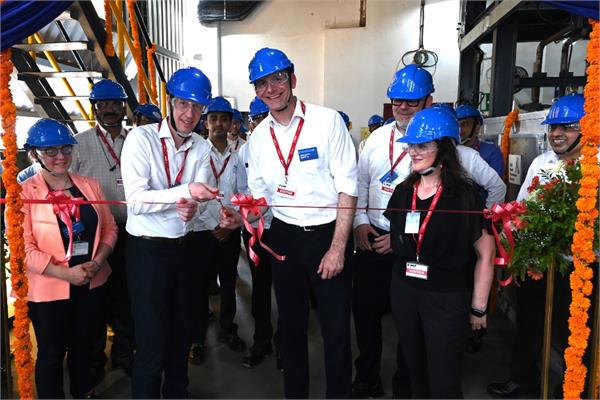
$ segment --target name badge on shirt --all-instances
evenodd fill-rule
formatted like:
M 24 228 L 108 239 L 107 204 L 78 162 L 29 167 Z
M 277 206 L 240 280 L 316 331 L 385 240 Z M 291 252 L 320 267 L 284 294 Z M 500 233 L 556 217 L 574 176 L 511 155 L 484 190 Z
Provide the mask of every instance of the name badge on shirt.
M 391 182 L 383 182 L 380 189 L 383 194 L 390 196 L 392 195 L 395 189 L 395 187 L 393 183 Z
M 417 262 L 406 262 L 406 271 L 405 276 L 426 280 L 428 279 L 428 265 Z
M 291 184 L 285 179 L 277 186 L 276 192 L 279 197 L 281 197 L 291 199 L 295 199 L 296 193 L 296 187 Z
M 419 230 L 420 226 L 420 212 L 410 212 L 406 214 L 405 229 L 405 233 L 408 234 L 417 234 Z
M 318 155 L 317 148 L 315 147 L 310 147 L 312 148 L 300 149 L 298 151 L 299 159 L 301 162 L 316 159 L 318 159 Z
M 75 241 L 73 244 L 73 249 L 72 256 L 85 256 L 89 254 L 89 242 L 85 241 Z
M 392 171 L 391 175 L 389 170 L 387 173 L 380 178 L 380 182 L 382 183 L 386 183 L 386 182 L 390 183 L 397 179 L 398 175 L 394 172 Z
M 75 222 L 72 225 L 72 229 L 73 235 L 77 235 L 81 233 L 85 230 L 85 228 L 83 224 L 80 220 Z M 69 235 L 67 227 L 63 227 L 61 231 L 64 237 L 68 238 L 70 236 Z
M 116 181 L 116 185 L 119 186 L 123 186 L 123 180 L 121 178 L 117 178 Z

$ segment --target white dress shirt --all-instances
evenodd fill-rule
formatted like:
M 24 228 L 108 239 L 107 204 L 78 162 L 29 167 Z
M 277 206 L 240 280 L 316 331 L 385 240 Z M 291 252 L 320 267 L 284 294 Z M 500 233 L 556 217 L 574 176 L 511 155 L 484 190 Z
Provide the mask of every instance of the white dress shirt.
M 246 142 L 245 140 L 244 140 L 240 137 L 239 136 L 237 140 L 226 139 L 231 146 L 232 151 L 237 153 Z
M 200 136 L 194 133 L 177 150 L 166 119 L 160 124 L 153 124 L 137 127 L 129 133 L 122 151 L 122 174 L 126 198 L 128 202 L 128 216 L 126 228 L 131 235 L 173 238 L 181 237 L 191 230 L 194 221 L 183 222 L 177 214 L 175 203 L 181 198 L 191 199 L 188 183 L 195 182 L 209 182 L 211 172 L 209 162 L 210 145 Z M 173 186 L 177 176 L 182 167 L 186 151 L 188 151 L 180 185 L 169 188 L 167 178 L 161 140 L 165 139 L 171 182 Z M 169 204 L 145 204 L 144 202 L 164 202 Z
M 516 199 L 518 201 L 524 200 L 529 194 L 527 190 L 531 184 L 535 176 L 539 177 L 541 183 L 545 183 L 545 178 L 541 174 L 542 170 L 550 170 L 557 167 L 559 160 L 559 156 L 553 151 L 546 151 L 535 158 L 530 165 L 525 178 L 521 186 Z
M 248 143 L 244 143 L 240 148 L 237 153 L 240 159 L 240 161 L 245 167 L 246 174 L 248 173 L 248 169 L 249 159 L 248 161 L 249 153 L 249 148 Z M 273 216 L 272 212 L 269 207 L 263 215 L 264 229 L 269 229 L 272 221 Z M 259 219 L 251 223 L 254 228 L 257 228 L 259 223 Z M 250 195 L 251 193 L 248 187 L 245 194 Z
M 404 136 L 404 130 L 399 130 L 395 124 L 389 124 L 381 127 L 371 133 L 359 158 L 358 167 L 359 171 L 357 212 L 355 216 L 354 227 L 364 224 L 371 224 L 386 231 L 390 230 L 389 220 L 383 216 L 383 210 L 366 210 L 360 208 L 370 207 L 377 208 L 386 208 L 392 193 L 389 189 L 393 189 L 398 184 L 402 182 L 411 172 L 411 163 L 408 153 L 396 167 L 394 171 L 397 175 L 387 190 L 383 190 L 382 177 L 390 171 L 389 144 L 391 130 L 394 129 L 394 161 L 402 152 L 406 148 L 405 144 L 396 142 L 400 137 Z M 458 144 L 457 151 L 461 164 L 471 179 L 488 192 L 486 204 L 488 208 L 496 202 L 503 202 L 506 191 L 506 186 L 494 169 L 489 166 L 480 156 L 476 150 Z
M 107 200 L 121 201 L 125 200 L 124 188 L 121 175 L 121 168 L 118 162 L 114 159 L 106 145 L 97 134 L 97 129 L 99 129 L 101 134 L 105 137 L 118 159 L 120 159 L 123 146 L 128 132 L 123 128 L 114 141 L 109 132 L 99 125 L 88 130 L 78 133 L 75 137 L 78 143 L 74 148 L 70 170 L 81 175 L 95 178 L 99 181 L 103 192 Z M 120 224 L 125 223 L 127 218 L 127 211 L 125 205 L 108 205 L 114 217 L 116 222 Z
M 248 181 L 250 190 L 255 198 L 265 197 L 268 204 L 273 205 L 273 216 L 286 223 L 301 226 L 309 226 L 329 223 L 336 219 L 337 209 L 277 207 L 281 205 L 290 206 L 298 205 L 307 206 L 337 206 L 340 192 L 352 196 L 357 196 L 357 170 L 354 144 L 338 111 L 306 103 L 306 111 L 302 112 L 301 103 L 298 99 L 290 124 L 286 126 L 281 125 L 270 114 L 256 127 L 249 140 L 249 158 Z M 294 198 L 284 197 L 277 193 L 278 186 L 284 183 L 284 168 L 277 154 L 270 131 L 270 126 L 274 129 L 284 160 L 287 161 L 290 148 L 299 123 L 304 117 L 304 125 L 298 140 L 289 169 L 287 187 L 295 192 Z M 300 153 L 305 154 L 304 161 L 300 161 Z
M 210 146 L 210 158 L 213 162 L 218 175 L 229 156 L 227 163 L 217 183 L 215 172 L 211 169 L 209 184 L 219 188 L 219 192 L 224 196 L 220 199 L 224 206 L 231 206 L 230 198 L 234 194 L 248 192 L 246 171 L 244 166 L 237 153 L 236 154 L 228 143 L 223 153 L 216 148 L 209 139 L 208 142 Z M 207 204 L 206 209 L 199 216 L 194 224 L 193 231 L 214 230 L 219 224 L 221 206 L 217 200 L 210 200 Z M 236 209 L 239 207 L 232 207 Z

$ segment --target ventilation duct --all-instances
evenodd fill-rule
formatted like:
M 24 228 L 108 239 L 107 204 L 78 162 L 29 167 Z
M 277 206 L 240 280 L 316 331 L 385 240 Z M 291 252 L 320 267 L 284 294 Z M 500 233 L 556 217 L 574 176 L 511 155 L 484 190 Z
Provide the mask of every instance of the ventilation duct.
M 214 0 L 200 0 L 198 4 L 198 18 L 201 23 L 219 21 L 239 21 L 245 19 L 263 0 L 253 1 L 248 1 Z

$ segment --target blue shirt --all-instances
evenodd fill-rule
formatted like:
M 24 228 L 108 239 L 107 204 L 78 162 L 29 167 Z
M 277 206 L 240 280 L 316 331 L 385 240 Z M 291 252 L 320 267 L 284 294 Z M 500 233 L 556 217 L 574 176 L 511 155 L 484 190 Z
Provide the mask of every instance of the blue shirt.
M 501 150 L 497 145 L 492 142 L 481 140 L 478 138 L 474 138 L 475 142 L 473 148 L 478 151 L 480 155 L 488 164 L 492 168 L 497 172 L 500 177 L 502 177 L 504 173 L 504 162 Z M 484 189 L 477 185 L 476 185 L 480 194 L 484 201 L 487 199 L 487 193 Z

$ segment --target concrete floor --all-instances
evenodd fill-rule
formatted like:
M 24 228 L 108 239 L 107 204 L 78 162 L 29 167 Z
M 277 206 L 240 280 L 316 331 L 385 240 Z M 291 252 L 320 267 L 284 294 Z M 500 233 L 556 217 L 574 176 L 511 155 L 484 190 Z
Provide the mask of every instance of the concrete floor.
M 191 398 L 281 398 L 283 393 L 282 375 L 275 367 L 275 360 L 272 356 L 260 365 L 252 369 L 244 368 L 241 364 L 243 354 L 235 353 L 217 340 L 218 323 L 211 323 L 207 337 L 207 361 L 201 366 L 189 365 L 189 392 Z M 493 381 L 504 380 L 508 375 L 514 329 L 513 324 L 501 314 L 496 314 L 491 318 L 481 351 L 476 354 L 466 354 L 463 389 L 465 398 L 490 398 L 486 391 L 487 384 Z M 325 381 L 322 342 L 316 313 L 312 311 L 309 322 L 310 398 L 323 398 L 325 391 Z M 239 326 L 239 335 L 250 347 L 252 339 L 252 322 L 250 308 L 251 280 L 247 262 L 244 257 L 240 257 L 238 287 L 238 308 L 236 322 Z M 396 337 L 391 314 L 387 314 L 383 321 L 384 342 L 383 346 L 382 377 L 386 398 L 391 398 L 391 379 L 394 372 Z M 96 387 L 96 393 L 102 398 L 127 398 L 131 396 L 130 379 L 122 370 L 107 370 L 106 378 Z M 211 307 L 218 316 L 218 297 L 211 297 Z M 65 373 L 65 393 L 68 393 L 68 373 Z M 276 312 L 275 300 L 273 295 L 273 303 L 274 317 Z M 353 353 L 355 357 L 358 351 L 353 346 Z

